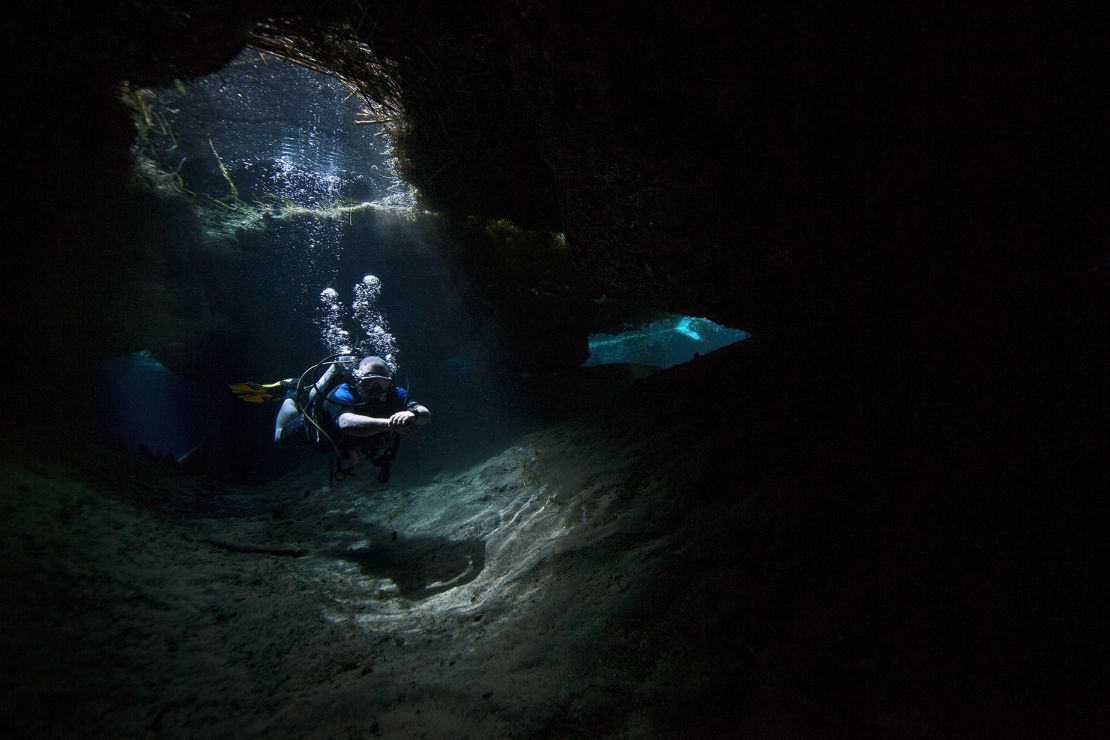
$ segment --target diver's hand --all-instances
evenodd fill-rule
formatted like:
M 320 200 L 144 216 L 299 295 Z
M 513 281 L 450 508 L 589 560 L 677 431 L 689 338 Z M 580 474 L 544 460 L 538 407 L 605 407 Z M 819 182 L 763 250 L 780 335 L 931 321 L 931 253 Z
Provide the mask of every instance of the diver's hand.
M 399 430 L 407 427 L 411 428 L 416 417 L 415 413 L 406 410 L 394 413 L 389 419 L 389 426 L 391 430 Z

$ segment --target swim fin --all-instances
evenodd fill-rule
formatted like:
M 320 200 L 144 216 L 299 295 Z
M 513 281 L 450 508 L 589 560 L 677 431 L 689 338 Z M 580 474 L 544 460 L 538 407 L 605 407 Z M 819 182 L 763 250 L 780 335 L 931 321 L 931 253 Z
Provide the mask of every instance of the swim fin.
M 248 403 L 259 404 L 273 400 L 281 400 L 286 397 L 285 390 L 296 387 L 297 379 L 286 379 L 268 384 L 249 383 L 230 384 L 229 389 L 241 400 Z

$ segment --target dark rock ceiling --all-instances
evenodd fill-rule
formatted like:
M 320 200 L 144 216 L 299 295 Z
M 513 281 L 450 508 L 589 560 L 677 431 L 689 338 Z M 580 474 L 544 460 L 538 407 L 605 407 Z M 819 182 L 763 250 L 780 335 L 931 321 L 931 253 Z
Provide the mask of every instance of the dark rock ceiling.
M 88 187 L 111 188 L 126 155 L 127 130 L 107 93 L 121 79 L 152 85 L 216 70 L 250 40 L 255 21 L 267 20 L 328 66 L 352 68 L 352 43 L 363 42 L 385 61 L 407 119 L 400 148 L 409 175 L 433 208 L 454 214 L 507 217 L 523 226 L 565 231 L 575 262 L 601 283 L 618 286 L 669 310 L 700 314 L 757 331 L 864 320 L 882 305 L 887 316 L 916 319 L 939 290 L 962 302 L 981 292 L 1015 291 L 1047 272 L 1070 274 L 1097 268 L 1104 250 L 1092 238 L 1103 222 L 1097 163 L 1105 159 L 1104 116 L 1081 95 L 1095 35 L 1076 20 L 1036 3 L 973 11 L 892 6 L 876 14 L 812 10 L 799 4 L 754 7 L 714 2 L 641 5 L 616 1 L 577 7 L 555 2 L 412 3 L 251 3 L 215 5 L 184 2 L 98 4 L 95 10 L 44 8 L 38 17 L 8 19 L 17 62 L 5 71 L 32 104 L 15 137 L 29 137 L 36 158 L 31 188 L 42 183 L 55 212 Z M 367 90 L 382 86 L 368 74 Z
M 936 367 L 952 365 L 986 378 L 1006 364 L 995 350 L 1067 331 L 1077 346 L 1099 335 L 1106 281 L 1105 80 L 1096 73 L 1100 26 L 1040 3 L 965 8 L 894 5 L 871 13 L 785 4 L 603 2 L 582 6 L 554 2 L 408 3 L 195 3 L 109 3 L 69 10 L 51 5 L 6 18 L 9 99 L 7 134 L 15 165 L 8 169 L 14 243 L 4 281 L 18 316 L 8 316 L 14 357 L 30 361 L 45 343 L 85 350 L 102 346 L 136 306 L 102 290 L 108 280 L 153 296 L 145 309 L 174 323 L 141 265 L 150 255 L 142 237 L 118 238 L 135 206 L 126 186 L 131 130 L 114 92 L 119 82 L 154 85 L 215 71 L 248 43 L 281 49 L 343 74 L 366 93 L 403 111 L 398 144 L 406 175 L 423 194 L 424 204 L 458 225 L 470 218 L 505 218 L 527 229 L 562 231 L 577 279 L 647 302 L 660 309 L 702 316 L 760 333 L 822 338 L 866 355 L 928 356 Z M 188 263 L 189 245 L 180 245 L 159 264 L 171 275 L 218 273 L 219 266 Z M 176 304 L 195 305 L 186 288 Z

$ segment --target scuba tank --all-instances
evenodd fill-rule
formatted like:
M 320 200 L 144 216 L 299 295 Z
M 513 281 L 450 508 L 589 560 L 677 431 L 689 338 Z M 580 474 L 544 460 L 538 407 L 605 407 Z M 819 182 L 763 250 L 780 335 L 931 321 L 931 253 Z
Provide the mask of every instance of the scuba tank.
M 298 411 L 315 432 L 314 443 L 319 450 L 326 451 L 329 446 L 335 455 L 329 477 L 329 486 L 335 480 L 342 480 L 348 475 L 353 474 L 353 469 L 344 468 L 342 452 L 329 431 L 320 423 L 319 412 L 321 406 L 331 392 L 342 383 L 351 382 L 354 377 L 354 372 L 364 354 L 361 346 L 350 349 L 345 352 L 327 356 L 314 365 L 305 370 L 299 378 L 294 396 Z M 313 377 L 322 368 L 326 368 L 320 377 Z M 326 381 L 322 386 L 320 381 L 327 377 Z M 306 378 L 314 378 L 306 384 Z

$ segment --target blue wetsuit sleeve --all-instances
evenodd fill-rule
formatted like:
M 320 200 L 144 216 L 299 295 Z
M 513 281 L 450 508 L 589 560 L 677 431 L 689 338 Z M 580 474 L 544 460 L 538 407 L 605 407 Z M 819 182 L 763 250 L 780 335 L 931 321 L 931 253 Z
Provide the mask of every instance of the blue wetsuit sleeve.
M 402 409 L 412 411 L 415 413 L 414 408 L 420 405 L 409 397 L 407 389 L 403 388 L 397 388 L 398 406 Z
M 338 426 L 337 417 L 346 411 L 350 411 L 356 400 L 347 384 L 342 384 L 331 392 L 322 403 L 322 409 L 332 423 Z

